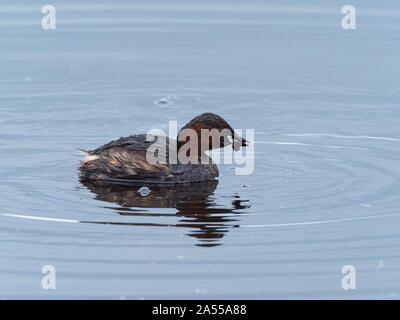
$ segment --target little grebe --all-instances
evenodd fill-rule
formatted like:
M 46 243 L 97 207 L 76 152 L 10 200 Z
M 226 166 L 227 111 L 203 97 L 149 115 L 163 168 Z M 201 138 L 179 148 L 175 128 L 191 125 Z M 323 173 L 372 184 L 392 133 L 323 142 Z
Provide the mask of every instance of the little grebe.
M 147 160 L 146 152 L 154 142 L 147 139 L 155 136 L 143 134 L 135 135 L 113 141 L 95 150 L 90 151 L 80 150 L 88 155 L 82 162 L 80 169 L 82 177 L 89 179 L 123 182 L 172 183 L 183 183 L 210 180 L 216 178 L 219 174 L 217 166 L 209 157 L 205 155 L 204 151 L 211 150 L 214 145 L 212 145 L 212 136 L 207 137 L 208 143 L 201 145 L 201 129 L 213 130 L 212 133 L 229 132 L 226 140 L 219 134 L 216 148 L 220 148 L 232 144 L 235 150 L 248 144 L 246 140 L 238 136 L 227 122 L 218 115 L 211 113 L 204 113 L 194 118 L 182 128 L 178 135 L 178 141 L 167 137 L 163 137 L 166 143 L 161 151 L 165 154 L 165 158 L 169 159 L 169 144 L 177 146 L 175 150 L 170 152 L 177 152 L 191 140 L 185 135 L 186 141 L 183 141 L 181 133 L 186 129 L 193 129 L 198 136 L 197 151 L 198 158 L 202 157 L 202 161 L 197 163 L 183 163 L 179 160 L 175 163 L 168 163 L 168 160 L 164 163 L 151 163 Z M 207 163 L 203 162 L 203 159 L 208 159 Z M 157 150 L 160 154 L 160 148 Z

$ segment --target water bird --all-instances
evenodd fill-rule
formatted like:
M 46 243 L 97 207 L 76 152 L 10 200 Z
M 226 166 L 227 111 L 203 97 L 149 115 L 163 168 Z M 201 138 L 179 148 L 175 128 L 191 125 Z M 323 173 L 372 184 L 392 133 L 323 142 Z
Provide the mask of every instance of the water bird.
M 167 183 L 174 184 L 212 180 L 220 175 L 215 163 L 206 155 L 205 151 L 218 148 L 222 148 L 231 144 L 237 151 L 242 146 L 247 146 L 249 142 L 236 134 L 231 126 L 221 117 L 213 113 L 204 113 L 197 116 L 187 123 L 179 132 L 176 140 L 168 137 L 163 137 L 165 144 L 159 145 L 158 153 L 164 154 L 167 161 L 163 163 L 150 163 L 147 158 L 147 151 L 154 141 L 149 141 L 149 135 L 143 134 L 138 134 L 112 141 L 94 150 L 89 151 L 80 149 L 87 157 L 81 161 L 80 172 L 82 177 L 89 179 L 121 182 L 121 181 L 154 183 L 159 184 Z M 196 163 L 182 163 L 178 156 L 177 162 L 171 163 L 169 153 L 185 150 L 193 152 L 186 144 L 193 142 L 189 137 L 181 138 L 186 128 L 194 131 L 198 139 L 197 143 L 196 158 L 204 160 Z M 201 130 L 210 130 L 211 135 L 207 137 L 208 141 L 201 141 Z M 227 136 L 219 135 L 216 144 L 212 134 L 228 132 Z M 176 146 L 175 150 L 171 150 L 170 146 Z

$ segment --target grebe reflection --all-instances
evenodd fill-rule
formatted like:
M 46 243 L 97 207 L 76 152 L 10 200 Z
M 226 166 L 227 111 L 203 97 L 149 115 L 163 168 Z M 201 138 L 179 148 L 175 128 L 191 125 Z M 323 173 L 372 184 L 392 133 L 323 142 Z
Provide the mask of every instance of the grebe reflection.
M 217 246 L 222 244 L 220 240 L 231 228 L 239 227 L 239 219 L 237 215 L 243 213 L 243 209 L 249 208 L 248 200 L 243 200 L 236 194 L 232 196 L 231 207 L 227 208 L 221 207 L 216 204 L 213 195 L 218 184 L 217 180 L 206 181 L 182 185 L 146 185 L 152 191 L 146 196 L 142 196 L 138 190 L 145 185 L 122 184 L 117 184 L 103 181 L 86 179 L 82 178 L 80 181 L 86 188 L 96 195 L 94 199 L 120 205 L 117 207 L 111 206 L 106 208 L 112 209 L 122 216 L 133 217 L 179 217 L 179 222 L 172 224 L 154 223 L 150 221 L 149 223 L 121 222 L 95 222 L 97 223 L 139 226 L 179 227 L 189 229 L 187 235 L 198 239 L 197 246 Z M 157 208 L 174 208 L 178 210 L 175 214 L 169 213 L 156 213 Z

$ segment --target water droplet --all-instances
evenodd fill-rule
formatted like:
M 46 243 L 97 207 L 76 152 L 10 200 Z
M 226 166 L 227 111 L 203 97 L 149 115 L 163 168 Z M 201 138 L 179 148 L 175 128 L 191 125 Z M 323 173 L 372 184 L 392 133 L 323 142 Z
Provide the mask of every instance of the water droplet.
M 169 103 L 168 99 L 164 98 L 162 98 L 154 102 L 157 104 L 161 105 L 165 105 Z
M 151 190 L 147 187 L 142 187 L 137 191 L 139 192 L 141 196 L 145 197 L 149 195 L 151 192 Z

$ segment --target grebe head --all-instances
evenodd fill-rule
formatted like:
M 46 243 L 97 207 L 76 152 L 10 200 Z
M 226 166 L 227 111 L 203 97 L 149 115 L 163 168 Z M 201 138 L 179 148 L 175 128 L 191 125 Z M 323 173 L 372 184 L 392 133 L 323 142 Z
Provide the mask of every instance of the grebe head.
M 197 141 L 199 150 L 202 151 L 225 147 L 231 145 L 235 151 L 239 150 L 241 146 L 246 146 L 250 143 L 243 138 L 236 134 L 231 126 L 221 117 L 213 113 L 204 113 L 194 118 L 181 129 L 178 135 L 178 148 L 187 142 L 192 140 L 194 138 L 193 134 L 197 136 Z

